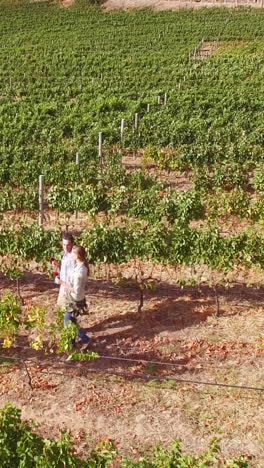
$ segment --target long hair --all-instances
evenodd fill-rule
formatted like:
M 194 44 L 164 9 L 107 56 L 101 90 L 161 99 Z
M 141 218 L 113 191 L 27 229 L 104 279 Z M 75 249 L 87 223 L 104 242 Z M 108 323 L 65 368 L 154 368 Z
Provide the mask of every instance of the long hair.
M 72 250 L 75 254 L 76 253 L 78 259 L 82 262 L 83 262 L 87 269 L 87 276 L 89 276 L 90 269 L 89 266 L 86 256 L 86 252 L 85 248 L 79 245 L 75 245 Z

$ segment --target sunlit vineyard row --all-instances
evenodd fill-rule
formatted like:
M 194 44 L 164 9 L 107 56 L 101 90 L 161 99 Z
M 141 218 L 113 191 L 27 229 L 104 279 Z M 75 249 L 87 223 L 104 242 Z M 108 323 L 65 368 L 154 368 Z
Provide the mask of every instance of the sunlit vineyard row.
M 260 231 L 264 217 L 263 201 L 264 85 L 263 11 L 246 9 L 204 9 L 199 11 L 157 12 L 146 11 L 105 13 L 98 7 L 79 1 L 70 9 L 62 9 L 52 2 L 15 4 L 2 0 L 0 21 L 2 46 L 0 53 L 2 68 L 0 99 L 1 111 L 0 210 L 38 210 L 37 184 L 40 173 L 45 177 L 45 202 L 49 208 L 62 212 L 82 211 L 93 216 L 103 211 L 108 217 L 106 231 L 112 230 L 110 217 L 125 216 L 125 225 L 138 224 L 134 237 L 149 227 L 163 235 L 162 225 L 166 233 L 166 239 L 158 242 L 167 254 L 156 255 L 156 247 L 139 252 L 123 240 L 129 253 L 117 255 L 120 249 L 116 248 L 115 262 L 120 262 L 137 255 L 168 263 L 188 263 L 203 262 L 212 266 L 231 265 L 238 261 L 249 263 L 254 256 L 249 250 L 250 241 L 243 241 L 239 248 L 236 240 L 232 259 L 217 261 L 221 256 L 214 245 L 215 262 L 203 251 L 199 254 L 187 235 L 199 239 L 207 235 L 209 245 L 216 231 L 221 244 L 233 245 L 233 235 L 223 239 L 218 228 L 219 219 L 235 216 L 248 222 L 244 233 L 235 234 L 250 239 Z M 166 183 L 166 171 L 187 176 L 192 187 L 180 192 L 176 184 Z M 101 259 L 111 261 L 112 246 L 100 235 L 98 226 L 97 239 Z M 142 170 L 129 172 L 123 164 L 124 155 L 141 156 Z M 198 55 L 204 44 L 215 44 L 213 52 L 204 60 Z M 149 161 L 163 172 L 163 181 L 146 170 Z M 98 157 L 98 132 L 103 134 L 103 162 Z M 174 254 L 174 230 L 185 254 Z M 202 220 L 202 227 L 190 225 L 195 220 Z M 74 164 L 77 151 L 80 158 L 80 165 Z M 5 233 L 4 220 L 1 227 L 3 240 Z M 123 134 L 119 129 L 124 118 Z M 98 259 L 93 255 L 91 246 L 90 259 Z M 139 123 L 135 129 L 135 113 Z M 263 264 L 258 258 L 253 264 Z M 34 228 L 28 239 L 35 236 Z M 125 228 L 124 235 L 131 231 Z
M 173 147 L 177 149 L 175 158 L 183 164 L 206 164 L 225 159 L 240 161 L 261 159 L 263 143 L 263 69 L 264 57 L 263 46 L 262 11 L 229 11 L 225 9 L 155 13 L 146 11 L 135 13 L 123 12 L 104 14 L 98 8 L 77 4 L 76 8 L 65 10 L 47 2 L 39 4 L 29 4 L 20 8 L 2 7 L 1 20 L 1 62 L 2 66 L 1 89 L 1 183 L 17 181 L 17 173 L 26 173 L 29 181 L 35 180 L 38 173 L 49 173 L 49 165 L 72 160 L 74 153 L 78 150 L 87 163 L 97 156 L 96 148 L 99 132 L 102 131 L 105 145 L 120 144 L 120 118 L 127 119 L 122 145 L 139 149 L 148 145 Z M 189 59 L 195 47 L 202 41 L 220 41 L 218 50 L 206 61 Z M 139 132 L 134 132 L 133 123 L 135 111 L 140 115 Z M 167 106 L 158 104 L 158 95 L 162 99 L 166 92 L 168 97 Z M 150 103 L 150 112 L 146 111 Z

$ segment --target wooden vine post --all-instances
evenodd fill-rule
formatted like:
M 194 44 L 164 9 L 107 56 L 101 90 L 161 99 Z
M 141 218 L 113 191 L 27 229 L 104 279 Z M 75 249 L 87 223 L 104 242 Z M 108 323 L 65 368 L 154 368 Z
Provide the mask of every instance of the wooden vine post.
M 39 226 L 42 226 L 44 221 L 44 175 L 40 175 L 39 178 Z
M 134 124 L 135 131 L 137 131 L 138 127 L 139 119 L 138 113 L 135 113 Z
M 76 154 L 76 160 L 77 172 L 77 176 L 76 189 L 78 185 L 79 176 L 80 162 L 80 154 L 78 151 Z M 75 215 L 76 220 L 78 217 L 78 211 L 76 208 Z
M 98 145 L 98 155 L 101 167 L 101 171 L 103 167 L 103 136 L 102 132 L 99 132 Z
M 125 126 L 125 119 L 123 119 L 121 120 L 121 124 L 120 133 L 121 141 L 123 141 Z

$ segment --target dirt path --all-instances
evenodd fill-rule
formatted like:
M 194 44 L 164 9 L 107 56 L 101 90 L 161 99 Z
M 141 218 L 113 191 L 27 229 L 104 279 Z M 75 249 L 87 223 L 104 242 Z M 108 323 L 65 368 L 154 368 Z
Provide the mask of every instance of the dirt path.
M 263 289 L 252 289 L 243 284 L 234 286 L 220 295 L 221 314 L 216 318 L 215 298 L 210 288 L 204 286 L 200 292 L 192 288 L 166 288 L 166 284 L 156 291 L 148 292 L 143 315 L 137 313 L 138 291 L 124 289 L 102 280 L 89 280 L 89 296 L 91 304 L 91 315 L 82 319 L 82 325 L 94 340 L 93 349 L 103 357 L 93 363 L 67 363 L 62 355 L 55 357 L 29 348 L 24 337 L 20 336 L 16 348 L 3 351 L 10 356 L 25 357 L 32 378 L 33 390 L 29 386 L 24 367 L 8 365 L 6 361 L 2 362 L 0 377 L 0 407 L 9 400 L 23 409 L 23 417 L 34 419 L 41 424 L 44 436 L 58 436 L 60 429 L 71 430 L 78 447 L 78 453 L 82 454 L 102 438 L 112 438 L 119 446 L 122 453 L 138 456 L 141 451 L 160 441 L 169 446 L 174 439 L 181 438 L 185 449 L 194 452 L 203 451 L 214 436 L 219 436 L 225 455 L 230 457 L 246 451 L 254 457 L 253 467 L 263 467 L 264 453 L 262 443 L 263 401 L 264 393 L 237 389 L 200 386 L 171 381 L 172 378 L 180 379 L 262 387 L 264 362 L 263 333 L 264 326 Z M 52 320 L 58 289 L 40 273 L 26 275 L 21 284 L 22 295 L 26 299 L 49 306 Z M 160 382 L 138 380 L 137 375 L 143 373 L 154 377 L 165 377 L 170 380 Z M 12 287 L 12 282 L 0 277 L 1 290 Z M 129 378 L 113 376 L 112 372 L 130 374 Z M 126 361 L 112 360 L 111 356 L 132 360 Z M 167 362 L 174 363 L 168 367 Z
M 60 7 L 63 8 L 69 8 L 73 6 L 75 2 L 75 0 L 59 0 Z
M 206 7 L 238 7 L 245 6 L 243 7 L 264 8 L 264 0 L 213 0 L 209 1 L 203 0 L 189 0 L 185 1 L 179 0 L 106 0 L 103 4 L 102 8 L 106 11 L 109 11 L 117 9 L 124 9 L 128 10 L 149 8 L 162 11 L 165 10 L 192 9 L 198 9 Z M 75 0 L 59 0 L 59 4 L 61 8 L 70 8 L 75 4 Z M 33 0 L 35 2 L 44 1 L 46 0 Z
M 196 9 L 207 7 L 223 7 L 221 6 L 230 7 L 249 6 L 257 8 L 263 8 L 264 6 L 263 0 L 214 0 L 208 1 L 200 0 L 202 1 L 196 0 L 183 1 L 181 0 L 108 0 L 103 4 L 103 8 L 107 11 L 118 9 L 138 9 L 151 8 L 157 10 L 174 10 L 187 8 Z

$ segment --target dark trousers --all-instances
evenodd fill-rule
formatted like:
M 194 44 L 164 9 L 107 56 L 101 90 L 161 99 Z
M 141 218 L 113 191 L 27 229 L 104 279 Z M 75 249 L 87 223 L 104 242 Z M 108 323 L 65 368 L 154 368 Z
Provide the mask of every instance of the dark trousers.
M 84 330 L 85 329 L 79 328 L 78 336 L 84 344 L 86 344 L 90 342 L 90 339 Z M 66 312 L 64 319 L 64 324 L 66 327 L 69 321 L 70 321 L 77 325 L 78 325 L 77 319 L 69 312 Z

